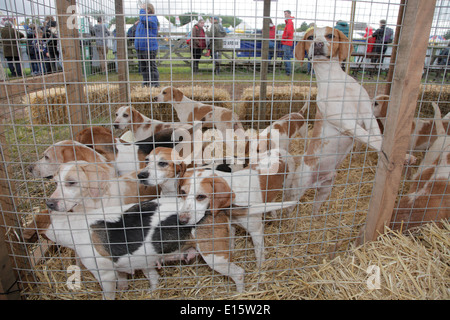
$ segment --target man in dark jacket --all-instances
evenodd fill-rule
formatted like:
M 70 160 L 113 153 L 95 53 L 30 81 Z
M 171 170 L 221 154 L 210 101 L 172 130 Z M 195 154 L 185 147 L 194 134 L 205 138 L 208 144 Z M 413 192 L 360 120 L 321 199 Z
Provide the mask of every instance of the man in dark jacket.
M 1 36 L 1 40 L 3 47 L 5 57 L 8 62 L 8 66 L 10 70 L 13 77 L 22 76 L 22 72 L 20 64 L 20 55 L 18 45 L 19 39 L 24 38 L 24 35 L 18 31 L 14 29 L 11 23 L 7 22 L 0 32 Z
M 213 25 L 212 23 L 210 30 L 206 33 L 211 39 L 210 44 L 211 52 L 211 56 L 214 61 L 214 70 L 217 75 L 220 73 L 221 50 L 223 49 L 223 39 L 226 35 L 226 31 L 220 23 L 219 17 L 215 16 L 212 19 Z
M 375 31 L 372 36 L 376 39 L 375 42 L 374 49 L 373 47 L 373 52 L 381 53 L 385 53 L 387 49 L 387 45 L 385 45 L 392 42 L 392 40 L 393 32 L 391 28 L 386 27 L 386 20 L 380 20 L 380 28 Z
M 31 73 L 33 76 L 39 74 L 39 64 L 36 62 L 37 58 L 36 52 L 35 48 L 33 44 L 34 40 L 36 37 L 36 28 L 34 24 L 29 24 L 31 25 L 25 25 L 26 30 L 27 42 L 27 52 L 30 62 L 31 69 Z
M 58 70 L 59 51 L 58 44 L 58 35 L 57 24 L 55 20 L 50 20 L 46 25 L 44 29 L 44 37 L 46 38 L 49 61 L 51 61 L 47 65 L 47 72 L 50 73 L 57 72 Z

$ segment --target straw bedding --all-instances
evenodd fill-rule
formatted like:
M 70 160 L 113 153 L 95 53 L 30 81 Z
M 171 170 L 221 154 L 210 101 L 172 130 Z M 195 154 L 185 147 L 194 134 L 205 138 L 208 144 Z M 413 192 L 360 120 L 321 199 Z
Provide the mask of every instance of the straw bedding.
M 382 236 L 377 240 L 360 247 L 355 247 L 354 242 L 365 220 L 370 201 L 378 158 L 377 153 L 355 148 L 341 166 L 330 198 L 324 203 L 318 217 L 311 217 L 311 210 L 315 195 L 315 190 L 309 190 L 293 213 L 285 212 L 277 217 L 265 216 L 265 231 L 266 261 L 260 269 L 256 268 L 252 242 L 246 233 L 238 229 L 232 260 L 246 270 L 244 294 L 237 294 L 233 280 L 212 271 L 199 257 L 193 263 L 175 262 L 164 266 L 159 272 L 161 277 L 158 290 L 148 293 L 149 283 L 140 271 L 129 277 L 129 290 L 118 293 L 117 299 L 367 299 L 449 299 L 450 276 L 448 267 L 450 242 L 450 225 L 446 222 L 439 228 L 433 224 L 428 224 L 405 235 L 391 232 Z M 66 284 L 68 276 L 66 269 L 75 263 L 74 251 L 66 248 L 61 248 L 51 253 L 36 266 L 31 279 L 24 281 L 24 293 L 28 299 L 101 299 L 101 289 L 94 277 L 83 268 L 81 290 L 70 291 Z M 379 265 L 381 273 L 381 290 L 369 290 L 366 285 L 369 275 L 366 271 L 370 265 Z M 155 93 L 136 88 L 132 92 L 132 101 L 136 101 L 135 107 L 148 108 L 149 98 Z M 298 138 L 292 142 L 291 155 L 298 156 L 304 153 L 306 140 Z M 223 101 L 223 106 L 230 107 L 230 97 L 215 89 L 213 101 Z M 300 97 L 303 93 L 294 91 L 299 102 L 298 108 L 302 107 L 307 97 Z M 171 115 L 154 107 L 153 111 L 162 119 Z M 198 97 L 205 90 L 189 87 L 193 96 Z M 275 96 L 275 91 L 268 90 L 268 95 Z M 312 105 L 310 111 L 315 112 Z
M 449 284 L 449 276 L 448 262 L 450 258 L 450 226 L 447 222 L 440 228 L 433 224 L 427 224 L 407 234 L 390 232 L 383 235 L 378 240 L 359 247 L 350 246 L 348 251 L 333 258 L 325 256 L 318 262 L 309 262 L 296 252 L 301 249 L 279 244 L 277 248 L 265 249 L 272 254 L 260 270 L 255 268 L 254 263 L 244 261 L 238 244 L 235 262 L 246 269 L 246 287 L 244 293 L 239 294 L 235 292 L 233 283 L 219 274 L 214 274 L 200 259 L 188 266 L 178 264 L 162 267 L 160 285 L 156 291 L 148 293 L 148 280 L 139 272 L 129 279 L 129 289 L 118 294 L 117 299 L 269 299 L 273 300 L 304 299 L 417 299 L 449 300 L 450 296 L 448 288 Z M 96 281 L 89 272 L 82 270 L 83 282 L 80 291 L 70 291 L 66 285 L 68 275 L 65 271 L 69 265 L 74 264 L 74 253 L 67 249 L 62 249 L 44 264 L 38 265 L 34 275 L 40 286 L 29 287 L 26 291 L 29 299 L 101 299 L 100 288 Z M 376 264 L 380 269 L 380 289 L 371 290 L 366 286 L 369 278 L 368 267 Z
M 161 278 L 158 290 L 148 293 L 149 283 L 140 271 L 129 277 L 129 290 L 118 293 L 117 299 L 315 299 L 449 299 L 448 286 L 450 277 L 447 264 L 449 260 L 450 228 L 447 222 L 441 229 L 433 225 L 426 225 L 412 235 L 387 234 L 363 247 L 355 248 L 354 241 L 364 223 L 370 199 L 377 161 L 376 152 L 366 153 L 355 148 L 353 152 L 343 163 L 336 179 L 332 194 L 322 207 L 321 214 L 318 218 L 311 217 L 310 213 L 315 192 L 311 190 L 302 198 L 302 202 L 292 214 L 284 213 L 277 217 L 265 216 L 265 231 L 266 261 L 260 270 L 256 268 L 252 242 L 248 235 L 238 229 L 233 256 L 235 263 L 246 270 L 244 294 L 237 294 L 233 281 L 214 272 L 198 257 L 191 265 L 180 262 L 166 265 L 159 271 Z M 82 271 L 83 284 L 79 291 L 70 291 L 67 287 L 67 268 L 76 261 L 72 250 L 62 248 L 38 264 L 34 273 L 38 286 L 28 286 L 26 292 L 29 299 L 101 299 L 101 290 L 95 278 L 86 270 Z M 366 270 L 371 264 L 381 267 L 381 290 L 367 290 L 366 283 L 368 276 Z M 302 154 L 305 146 L 303 138 L 292 142 L 291 154 L 296 155 Z

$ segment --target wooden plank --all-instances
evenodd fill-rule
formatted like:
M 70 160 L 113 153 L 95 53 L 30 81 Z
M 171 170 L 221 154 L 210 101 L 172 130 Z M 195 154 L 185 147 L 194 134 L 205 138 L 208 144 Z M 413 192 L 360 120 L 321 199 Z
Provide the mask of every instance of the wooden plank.
M 80 39 L 78 31 L 76 27 L 76 20 L 73 19 L 73 14 L 75 14 L 76 0 L 56 0 L 57 14 L 58 18 L 63 66 L 63 70 L 67 73 L 75 75 L 72 81 L 66 81 L 66 85 L 67 103 L 70 109 L 69 110 L 71 122 L 71 133 L 73 137 L 80 131 L 86 127 L 88 110 L 84 93 L 82 79 L 83 79 L 82 68 L 82 59 L 80 45 Z
M 21 79 L 18 79 L 7 81 L 2 82 L 0 86 L 0 95 L 1 99 L 6 99 L 17 96 L 21 96 L 37 90 L 41 90 L 45 87 L 46 88 L 62 85 L 67 81 L 74 81 L 74 75 L 71 73 L 67 73 L 62 72 L 41 76 L 29 77 Z
M 390 221 L 397 196 L 402 170 L 411 132 L 410 128 L 412 123 L 418 95 L 421 78 L 435 6 L 435 0 L 426 1 L 414 0 L 409 0 L 405 9 L 404 21 L 399 41 L 398 54 L 392 86 L 388 117 L 386 121 L 382 149 L 388 160 L 380 154 L 378 163 L 379 163 L 365 229 L 357 243 L 374 240 L 383 233 L 385 224 Z

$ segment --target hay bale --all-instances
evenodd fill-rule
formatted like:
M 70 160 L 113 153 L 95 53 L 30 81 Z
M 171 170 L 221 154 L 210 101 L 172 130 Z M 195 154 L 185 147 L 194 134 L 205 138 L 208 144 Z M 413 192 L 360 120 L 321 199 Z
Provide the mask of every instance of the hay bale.
M 427 84 L 421 86 L 418 96 L 418 104 L 417 108 L 416 115 L 422 118 L 434 118 L 434 110 L 431 103 L 434 102 L 438 103 L 441 110 L 442 116 L 446 115 L 450 110 L 450 85 L 441 84 L 437 85 Z
M 32 117 L 33 124 L 42 124 L 46 125 L 59 124 L 70 124 L 69 115 L 69 111 L 70 105 L 67 105 L 67 94 L 65 86 L 61 86 L 35 92 L 31 93 L 25 97 L 23 103 L 30 105 L 30 113 Z M 119 101 L 119 85 L 95 84 L 93 85 L 88 85 L 83 88 L 87 103 L 88 109 L 87 111 L 92 119 L 107 115 L 109 116 L 110 103 L 115 103 Z
M 135 87 L 131 91 L 131 105 L 137 110 L 147 116 L 154 119 L 164 121 L 178 121 L 175 110 L 172 108 L 171 104 L 163 103 L 157 103 L 153 102 L 154 97 L 160 93 L 161 89 L 157 88 Z M 187 86 L 183 87 L 177 87 L 189 98 L 201 102 L 231 109 L 231 98 L 229 94 L 226 90 L 212 87 L 193 86 Z
M 306 101 L 311 101 L 309 111 L 307 117 L 314 120 L 316 104 L 314 101 L 316 98 L 318 88 L 306 86 L 286 86 L 276 87 L 268 86 L 265 99 L 266 101 L 265 106 L 266 110 L 264 119 L 258 119 L 261 120 L 276 120 L 291 112 L 298 112 L 304 105 Z M 259 111 L 260 91 L 260 86 L 244 89 L 242 96 L 243 101 L 240 106 L 238 114 L 241 120 L 248 123 L 256 119 Z

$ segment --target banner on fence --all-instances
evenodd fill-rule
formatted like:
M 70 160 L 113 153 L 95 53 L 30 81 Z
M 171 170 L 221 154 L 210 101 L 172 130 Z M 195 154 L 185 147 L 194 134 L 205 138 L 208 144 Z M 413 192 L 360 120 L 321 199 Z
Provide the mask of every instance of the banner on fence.
M 240 47 L 240 39 L 238 38 L 225 38 L 223 41 L 223 48 L 226 49 L 239 49 Z

